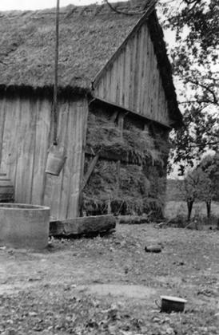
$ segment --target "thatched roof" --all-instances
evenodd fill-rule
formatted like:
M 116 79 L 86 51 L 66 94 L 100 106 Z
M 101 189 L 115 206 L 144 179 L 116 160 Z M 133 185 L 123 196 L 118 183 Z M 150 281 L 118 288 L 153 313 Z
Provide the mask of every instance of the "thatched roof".
M 83 6 L 78 7 L 71 5 L 60 9 L 59 86 L 63 89 L 90 90 L 92 81 L 112 56 L 137 23 L 142 15 L 143 11 L 153 0 L 133 0 L 132 1 L 113 4 L 119 11 L 130 12 L 141 12 L 137 15 L 128 15 L 118 14 L 110 9 L 108 4 Z M 21 88 L 41 89 L 52 88 L 54 81 L 55 23 L 56 8 L 38 11 L 20 11 L 0 12 L 0 90 L 7 88 Z M 150 33 L 155 46 L 163 80 L 164 88 L 174 110 L 178 109 L 172 78 L 170 64 L 167 55 L 162 33 L 155 14 L 153 12 L 148 21 L 153 28 Z M 175 116 L 180 117 L 178 111 Z
M 106 5 L 99 6 L 93 5 L 82 7 L 76 7 L 71 5 L 60 9 L 60 34 L 59 83 L 61 87 L 69 86 L 86 88 L 91 86 L 91 82 L 95 76 L 101 69 L 123 41 L 140 17 L 139 15 L 130 16 L 124 15 L 119 15 L 114 12 Z M 50 10 L 34 11 L 27 11 L 23 12 L 19 11 L 3 12 L 0 13 L 0 85 L 30 86 L 35 88 L 40 87 L 49 86 L 53 84 L 54 59 L 55 43 L 55 9 Z M 121 3 L 116 6 L 121 7 L 125 10 L 129 10 L 130 3 Z M 134 9 L 141 9 L 140 5 L 136 5 Z

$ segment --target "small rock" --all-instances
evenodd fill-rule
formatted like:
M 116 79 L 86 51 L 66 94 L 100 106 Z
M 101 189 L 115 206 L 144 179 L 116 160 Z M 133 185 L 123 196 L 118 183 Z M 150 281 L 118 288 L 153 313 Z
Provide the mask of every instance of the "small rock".
M 123 247 L 126 245 L 126 241 L 124 239 L 123 242 L 122 240 L 120 244 L 122 248 Z
M 28 315 L 33 317 L 37 316 L 37 313 L 35 312 L 29 312 Z
M 42 279 L 41 277 L 36 277 L 32 278 L 32 277 L 27 280 L 30 282 L 43 280 Z
M 70 291 L 71 290 L 71 286 L 69 285 L 68 285 L 64 287 L 64 291 Z
M 162 250 L 161 246 L 157 245 L 148 245 L 150 246 L 146 246 L 145 249 L 146 252 L 156 253 L 160 253 Z
M 127 274 L 129 272 L 129 268 L 126 266 L 124 269 L 125 274 Z

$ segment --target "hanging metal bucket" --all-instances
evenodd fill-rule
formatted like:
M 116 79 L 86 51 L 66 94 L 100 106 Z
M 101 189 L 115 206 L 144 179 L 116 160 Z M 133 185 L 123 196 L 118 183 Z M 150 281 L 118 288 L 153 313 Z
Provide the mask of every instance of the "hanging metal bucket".
M 52 145 L 49 150 L 46 167 L 46 173 L 49 174 L 57 176 L 59 175 L 65 163 L 67 157 L 66 155 L 66 151 L 64 147 L 59 147 L 56 145 Z

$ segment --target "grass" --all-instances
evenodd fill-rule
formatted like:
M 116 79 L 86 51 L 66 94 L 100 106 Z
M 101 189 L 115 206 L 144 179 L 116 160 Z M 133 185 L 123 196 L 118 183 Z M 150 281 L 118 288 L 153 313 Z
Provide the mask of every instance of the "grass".
M 193 206 L 190 222 L 187 216 L 188 215 L 187 206 L 186 202 L 182 201 L 167 201 L 166 204 L 165 213 L 165 217 L 168 221 L 168 223 L 176 227 L 183 228 L 188 227 L 186 228 L 198 230 L 219 229 L 219 207 L 217 202 L 212 202 L 211 214 L 209 218 L 207 216 L 207 212 L 205 203 L 201 202 L 196 202 Z
M 187 205 L 185 201 L 169 201 L 166 203 L 165 210 L 165 217 L 168 218 L 172 218 L 177 216 L 178 215 L 187 215 Z M 207 212 L 205 203 L 201 202 L 195 202 L 193 207 L 192 216 L 193 218 L 195 215 L 199 215 L 205 217 L 207 216 Z M 212 202 L 212 211 L 211 209 L 212 216 L 215 216 L 219 218 L 219 203 L 217 202 Z
M 0 277 L 0 310 L 1 314 L 0 323 L 0 334 L 33 335 L 39 334 L 44 335 L 166 335 L 218 335 L 219 323 L 219 265 L 218 261 L 219 247 L 219 231 L 192 231 L 185 229 L 174 229 L 170 227 L 159 229 L 153 224 L 145 225 L 118 225 L 115 233 L 103 238 L 98 237 L 91 239 L 86 238 L 65 240 L 53 239 L 50 248 L 42 253 L 34 253 L 5 248 L 0 250 L 0 262 L 1 266 Z M 184 313 L 161 313 L 155 302 L 162 295 L 169 295 L 185 298 L 187 302 Z M 145 246 L 159 243 L 163 246 L 161 253 L 145 253 Z M 142 289 L 142 295 L 130 296 L 131 288 L 138 286 Z M 113 294 L 104 294 L 102 288 L 108 284 Z M 99 291 L 91 292 L 90 287 L 99 287 Z M 128 290 L 128 294 L 124 293 L 124 288 Z M 121 292 L 116 288 L 121 285 Z

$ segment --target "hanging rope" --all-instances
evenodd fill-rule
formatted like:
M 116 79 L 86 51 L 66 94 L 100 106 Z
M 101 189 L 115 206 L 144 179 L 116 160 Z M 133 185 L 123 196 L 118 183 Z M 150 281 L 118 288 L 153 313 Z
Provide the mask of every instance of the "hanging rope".
M 55 60 L 54 79 L 54 83 L 53 102 L 53 110 L 54 124 L 53 143 L 55 145 L 57 145 L 57 141 L 58 121 L 58 104 L 57 100 L 58 90 L 58 68 L 59 48 L 59 0 L 57 0 L 56 13 L 56 34 L 55 39 L 56 37 L 55 52 Z

